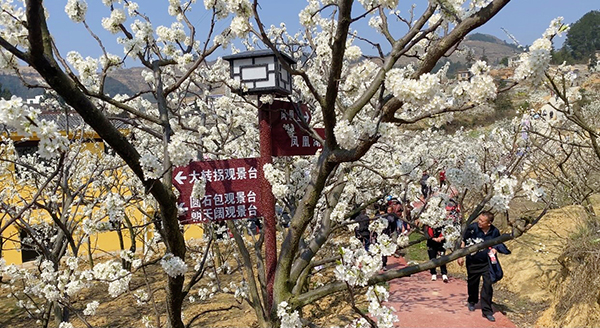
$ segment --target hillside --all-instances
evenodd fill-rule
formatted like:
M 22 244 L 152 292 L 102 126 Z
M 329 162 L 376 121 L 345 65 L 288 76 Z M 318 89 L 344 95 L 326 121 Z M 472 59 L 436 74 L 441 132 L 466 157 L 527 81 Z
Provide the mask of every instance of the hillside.
M 476 33 L 468 36 L 465 41 L 463 41 L 462 45 L 473 50 L 475 59 L 479 59 L 487 57 L 488 64 L 493 65 L 497 65 L 502 59 L 506 57 L 510 58 L 522 52 L 518 47 L 512 44 L 509 44 L 499 38 L 485 34 Z
M 466 58 L 464 52 L 452 54 L 448 59 L 442 60 L 442 64 L 449 60 L 453 64 L 449 73 L 451 76 L 456 71 L 466 68 L 466 64 L 469 59 L 476 60 L 487 58 L 489 65 L 496 65 L 504 58 L 510 58 L 521 52 L 516 46 L 507 43 L 491 35 L 477 33 L 467 37 L 460 45 L 459 49 L 465 50 L 471 48 L 472 58 Z M 106 82 L 106 90 L 109 95 L 124 94 L 132 95 L 149 89 L 141 74 L 147 68 L 139 67 L 133 67 L 111 72 Z M 7 89 L 13 94 L 25 99 L 34 97 L 43 93 L 42 88 L 31 88 L 23 84 L 16 75 L 0 71 L 0 84 Z M 22 76 L 30 85 L 37 85 L 36 81 L 40 78 L 34 70 L 28 67 L 22 67 Z M 402 61 L 402 66 L 409 63 Z
M 21 72 L 22 78 L 28 83 L 23 83 L 19 77 L 13 74 L 6 72 L 0 72 L 0 83 L 4 89 L 9 90 L 12 94 L 25 99 L 33 98 L 44 93 L 44 89 L 40 87 L 39 75 L 32 69 L 28 67 L 22 67 Z M 132 68 L 130 69 L 124 69 L 111 74 L 107 78 L 105 84 L 105 92 L 112 96 L 118 94 L 127 94 L 132 95 L 142 90 L 146 87 L 141 75 L 142 68 Z

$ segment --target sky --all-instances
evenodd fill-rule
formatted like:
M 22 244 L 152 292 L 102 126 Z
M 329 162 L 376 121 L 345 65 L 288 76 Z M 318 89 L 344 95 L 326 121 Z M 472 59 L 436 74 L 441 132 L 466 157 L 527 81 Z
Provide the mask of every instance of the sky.
M 507 29 L 522 45 L 530 45 L 535 39 L 539 38 L 548 26 L 551 20 L 559 16 L 563 16 L 566 23 L 574 23 L 586 13 L 592 10 L 600 10 L 600 0 L 512 0 L 503 10 L 482 27 L 478 28 L 475 32 L 493 35 L 508 42 L 513 43 L 501 28 Z M 96 42 L 81 26 L 70 21 L 63 10 L 67 0 L 49 0 L 45 2 L 50 14 L 48 23 L 62 55 L 66 56 L 68 52 L 74 50 L 79 52 L 84 56 L 92 56 L 97 57 L 101 52 Z M 285 22 L 289 32 L 299 31 L 298 14 L 308 3 L 304 0 L 263 0 L 259 9 L 265 25 L 277 25 L 281 22 Z M 101 18 L 109 15 L 109 10 L 98 0 L 88 0 L 89 7 L 87 20 L 93 31 L 106 41 L 105 45 L 110 52 L 116 54 L 123 54 L 122 46 L 116 44 L 115 37 L 104 30 L 100 24 Z M 167 14 L 168 1 L 158 0 L 138 1 L 141 11 L 152 19 L 153 25 L 170 25 L 172 21 L 171 17 Z M 201 1 L 197 1 L 195 13 L 191 18 L 192 23 L 200 26 L 200 30 L 207 28 L 210 17 L 204 9 Z M 420 14 L 426 7 L 427 3 L 423 0 L 415 0 L 411 1 L 399 0 L 401 14 L 407 14 L 412 4 L 417 3 L 415 12 Z M 227 26 L 228 22 L 222 22 L 217 25 L 217 30 L 221 30 Z M 556 40 L 555 48 L 560 48 L 565 37 Z M 232 51 L 228 49 L 219 52 L 218 55 L 227 55 Z M 400 28 L 394 36 L 400 37 L 403 32 Z M 361 31 L 366 28 L 364 24 L 355 27 Z M 354 9 L 354 13 L 358 13 L 361 8 L 357 5 Z M 363 53 L 369 53 L 369 49 L 363 49 Z

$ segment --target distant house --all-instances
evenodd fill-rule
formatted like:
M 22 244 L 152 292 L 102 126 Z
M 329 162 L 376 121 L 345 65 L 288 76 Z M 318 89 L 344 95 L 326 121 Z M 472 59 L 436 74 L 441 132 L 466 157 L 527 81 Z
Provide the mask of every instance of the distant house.
M 590 68 L 595 68 L 596 71 L 599 71 L 600 61 L 600 50 L 596 50 L 593 57 L 592 55 L 590 58 L 588 64 Z M 594 59 L 595 57 L 596 62 L 594 63 L 592 62 Z
M 469 81 L 472 75 L 470 71 L 466 70 L 461 70 L 457 71 L 457 80 L 460 81 Z
M 26 99 L 26 103 L 29 105 L 40 105 L 41 102 L 43 98 L 43 95 L 38 95 L 33 98 L 30 98 Z
M 513 68 L 518 66 L 520 62 L 520 55 L 516 55 L 509 58 L 508 59 L 508 67 L 512 67 Z

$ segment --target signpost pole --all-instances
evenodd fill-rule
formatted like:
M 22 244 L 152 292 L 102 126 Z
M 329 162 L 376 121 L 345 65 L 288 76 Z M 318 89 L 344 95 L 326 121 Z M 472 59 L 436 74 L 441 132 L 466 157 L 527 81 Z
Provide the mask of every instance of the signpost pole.
M 265 241 L 265 270 L 267 282 L 267 304 L 269 309 L 272 307 L 274 278 L 277 264 L 276 224 L 275 215 L 275 200 L 270 183 L 265 177 L 263 168 L 263 174 L 260 178 L 261 201 L 263 210 Z M 264 107 L 259 101 L 258 105 L 259 109 L 259 116 L 260 150 L 259 165 L 262 169 L 265 164 L 272 163 L 271 115 L 271 113 L 265 105 Z
M 293 66 L 297 61 L 291 57 L 281 52 L 276 53 L 269 49 L 238 53 L 222 58 L 230 63 L 230 76 L 241 83 L 245 90 L 240 89 L 236 92 L 259 96 L 269 94 L 280 96 L 291 95 L 293 78 L 290 72 L 285 69 L 286 65 Z M 273 304 L 273 287 L 277 261 L 275 206 L 275 200 L 269 183 L 263 174 L 260 181 L 261 193 L 261 200 L 263 207 L 265 242 L 265 270 L 267 282 L 267 304 L 269 311 Z M 263 169 L 265 164 L 272 163 L 272 141 L 271 112 L 267 106 L 263 106 L 258 100 L 259 116 L 260 150 L 259 164 Z

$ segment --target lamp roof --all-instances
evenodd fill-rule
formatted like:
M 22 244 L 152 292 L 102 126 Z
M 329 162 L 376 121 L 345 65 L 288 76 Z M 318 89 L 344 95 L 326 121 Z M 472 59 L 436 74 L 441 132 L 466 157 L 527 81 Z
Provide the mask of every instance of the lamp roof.
M 237 59 L 241 59 L 259 57 L 263 57 L 275 55 L 271 49 L 260 49 L 262 50 L 257 50 L 242 52 L 235 54 L 221 57 L 230 62 Z M 279 52 L 282 56 L 284 58 L 290 63 L 295 64 L 297 61 L 290 56 L 283 52 Z

